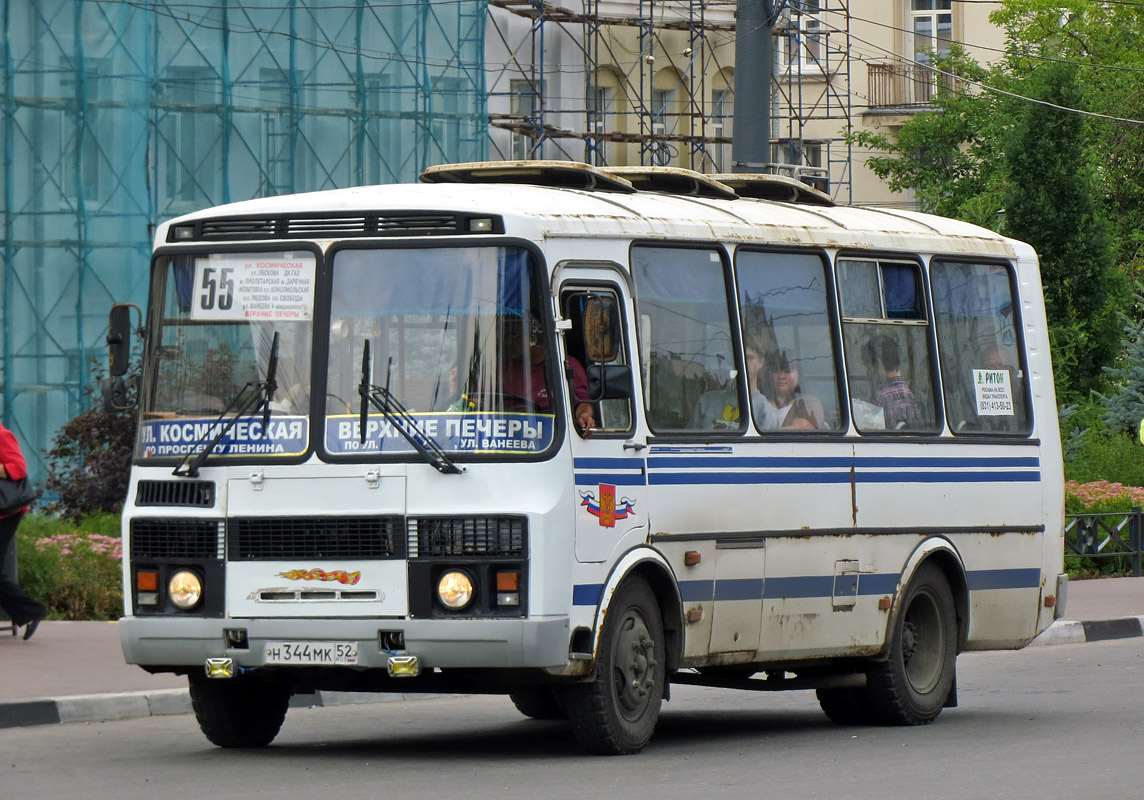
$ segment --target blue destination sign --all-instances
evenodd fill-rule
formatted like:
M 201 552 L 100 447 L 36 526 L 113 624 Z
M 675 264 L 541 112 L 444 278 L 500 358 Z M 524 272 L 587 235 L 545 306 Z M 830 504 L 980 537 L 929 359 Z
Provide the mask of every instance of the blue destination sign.
M 292 456 L 304 454 L 307 450 L 309 435 L 308 418 L 301 416 L 272 416 L 264 432 L 261 415 L 241 417 L 223 437 L 212 452 L 211 457 Z M 219 423 L 215 417 L 152 420 L 141 423 L 141 451 L 144 458 L 176 457 L 197 454 L 225 427 L 227 419 Z
M 518 453 L 543 451 L 553 442 L 554 415 L 484 412 L 411 413 L 417 429 L 433 440 L 445 451 L 492 453 L 513 452 Z M 326 418 L 325 445 L 330 454 L 345 455 L 367 453 L 403 453 L 415 450 L 397 427 L 380 415 L 370 415 L 367 421 L 365 442 L 361 441 L 360 419 L 358 415 L 340 415 Z

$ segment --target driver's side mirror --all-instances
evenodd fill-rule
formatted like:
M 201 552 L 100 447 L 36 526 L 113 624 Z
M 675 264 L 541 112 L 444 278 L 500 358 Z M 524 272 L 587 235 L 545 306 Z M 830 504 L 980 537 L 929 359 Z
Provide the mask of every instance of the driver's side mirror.
M 131 312 L 133 308 L 142 317 L 139 307 L 129 303 L 118 303 L 112 306 L 109 317 L 109 332 L 106 340 L 109 347 L 109 372 L 112 378 L 121 377 L 127 373 L 130 361 L 131 347 L 131 338 L 134 331 L 131 322 Z
M 618 305 L 615 298 L 607 295 L 590 295 L 585 298 L 584 315 L 585 347 L 589 362 L 598 364 L 611 362 L 617 359 L 620 338 Z

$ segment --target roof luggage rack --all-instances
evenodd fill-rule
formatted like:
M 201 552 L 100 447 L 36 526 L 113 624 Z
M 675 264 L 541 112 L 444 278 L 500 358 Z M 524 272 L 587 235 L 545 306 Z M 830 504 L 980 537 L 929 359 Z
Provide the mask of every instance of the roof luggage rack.
M 829 195 L 795 178 L 782 175 L 762 173 L 735 173 L 706 176 L 734 190 L 739 197 L 770 200 L 782 202 L 827 206 L 834 206 L 835 202 Z
M 637 190 L 660 192 L 699 197 L 723 199 L 737 199 L 739 195 L 729 186 L 712 176 L 705 175 L 688 169 L 660 166 L 629 166 L 627 167 L 608 167 L 606 171 L 629 181 Z
M 446 164 L 430 167 L 419 176 L 423 183 L 501 183 L 522 184 L 594 191 L 607 191 L 631 194 L 637 190 L 630 181 L 590 165 L 574 162 L 547 160 L 527 161 L 472 162 L 455 164 Z

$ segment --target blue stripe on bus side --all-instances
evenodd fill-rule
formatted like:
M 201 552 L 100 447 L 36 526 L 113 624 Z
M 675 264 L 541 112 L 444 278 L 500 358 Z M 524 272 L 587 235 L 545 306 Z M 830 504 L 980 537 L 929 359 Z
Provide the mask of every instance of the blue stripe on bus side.
M 967 572 L 967 578 L 968 586 L 971 591 L 978 590 L 1008 589 L 1017 588 L 1038 588 L 1041 584 L 1041 571 L 1037 568 L 1027 568 L 1023 569 L 1008 569 L 974 570 Z
M 653 469 L 674 468 L 840 468 L 860 467 L 881 468 L 923 467 L 936 468 L 1039 468 L 1039 457 L 778 457 L 663 456 L 647 458 L 648 467 Z M 614 459 L 605 459 L 609 461 L 623 461 Z M 575 464 L 580 467 L 580 459 Z
M 717 581 L 707 580 L 688 580 L 678 582 L 681 600 L 685 602 L 768 599 L 799 599 L 832 598 L 835 591 L 835 575 L 759 578 L 748 578 Z M 970 591 L 1006 589 L 1026 589 L 1040 587 L 1041 571 L 1037 568 L 974 570 L 966 573 Z M 891 595 L 896 592 L 900 576 L 894 573 L 880 574 L 861 573 L 858 577 L 858 594 L 863 596 L 878 595 Z M 573 606 L 595 606 L 601 598 L 604 584 L 580 584 L 573 587 Z
M 986 483 L 1035 482 L 1040 480 L 1039 457 L 953 457 L 733 457 L 721 456 L 659 456 L 646 459 L 604 458 L 584 458 L 574 460 L 577 485 L 608 484 L 620 486 L 677 485 L 843 484 L 850 482 L 850 469 L 855 469 L 854 479 L 858 483 L 874 484 L 895 483 Z M 781 471 L 757 472 L 761 469 Z
M 851 482 L 848 472 L 817 472 L 809 473 L 781 472 L 775 473 L 718 471 L 714 472 L 689 472 L 651 473 L 648 477 L 648 485 L 689 485 L 786 484 L 843 484 Z M 919 483 L 1036 482 L 1040 480 L 1040 473 L 1033 471 L 1014 472 L 896 472 L 878 473 L 860 472 L 855 475 L 856 483 Z M 577 475 L 577 483 L 583 482 Z

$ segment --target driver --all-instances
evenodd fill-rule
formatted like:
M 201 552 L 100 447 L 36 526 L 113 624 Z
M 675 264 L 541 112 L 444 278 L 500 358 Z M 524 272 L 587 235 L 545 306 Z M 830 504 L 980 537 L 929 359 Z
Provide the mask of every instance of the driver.
M 500 391 L 507 398 L 506 406 L 525 406 L 517 410 L 547 412 L 551 406 L 546 377 L 546 349 L 541 321 L 530 316 L 526 322 L 521 317 L 502 317 L 499 326 L 499 338 L 502 356 L 500 382 Z M 571 379 L 573 403 L 573 418 L 579 434 L 584 437 L 596 426 L 594 409 L 589 400 L 587 374 L 579 359 L 569 356 L 564 364 Z M 525 342 L 525 328 L 529 337 Z

